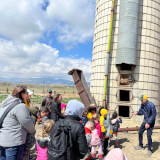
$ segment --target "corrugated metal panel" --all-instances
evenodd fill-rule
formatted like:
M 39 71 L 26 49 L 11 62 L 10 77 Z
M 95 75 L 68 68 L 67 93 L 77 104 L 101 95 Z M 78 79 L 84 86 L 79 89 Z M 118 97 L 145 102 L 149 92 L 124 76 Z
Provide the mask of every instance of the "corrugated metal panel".
M 96 103 L 90 92 L 90 91 L 84 76 L 82 70 L 77 69 L 73 69 L 67 73 L 70 75 L 72 75 L 75 84 L 79 95 L 82 102 L 85 106 L 87 109 L 91 103 L 95 104 L 96 106 Z
M 124 63 L 129 64 L 136 65 L 136 59 L 137 45 L 138 27 L 139 6 L 139 1 L 141 0 L 121 0 L 120 3 L 120 14 L 119 29 L 118 38 L 117 51 L 116 60 L 116 64 L 120 64 Z

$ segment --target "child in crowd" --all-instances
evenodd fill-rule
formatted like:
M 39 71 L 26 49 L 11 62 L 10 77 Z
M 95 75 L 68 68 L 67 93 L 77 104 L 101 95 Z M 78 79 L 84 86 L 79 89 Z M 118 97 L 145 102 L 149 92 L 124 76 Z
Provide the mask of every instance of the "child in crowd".
M 88 148 L 88 152 L 83 159 L 84 160 L 91 160 L 92 157 L 91 156 L 90 150 L 91 144 L 91 135 L 92 131 L 95 127 L 95 125 L 94 121 L 89 120 L 86 124 L 84 128 L 85 128 L 85 134 L 87 142 Z
M 65 104 L 61 104 L 61 113 L 64 117 L 65 116 L 65 112 L 66 108 L 67 105 Z
M 92 115 L 96 113 L 96 108 L 95 104 L 90 104 L 88 109 L 88 113 L 87 116 L 88 120 L 92 120 Z
M 85 126 L 85 125 L 88 120 L 87 116 L 88 112 L 87 110 L 84 110 L 83 115 L 82 113 L 81 121 L 84 126 Z
M 126 156 L 120 148 L 115 148 L 111 150 L 104 159 L 105 160 L 128 160 Z
M 50 111 L 48 107 L 46 106 L 45 106 L 41 108 L 37 115 L 38 118 L 37 119 L 38 124 L 42 123 L 43 121 L 43 117 L 46 117 L 49 113 Z
M 104 117 L 106 114 L 107 116 L 108 110 L 103 108 L 100 110 L 100 116 L 101 114 L 100 118 L 100 122 L 102 135 L 103 137 L 105 134 L 105 132 L 106 130 L 103 125 Z
M 105 155 L 108 151 L 110 143 L 110 141 L 113 136 L 113 127 L 111 123 L 110 117 L 110 113 L 109 113 L 105 115 L 104 114 L 104 119 L 103 123 L 104 127 L 106 130 L 105 134 L 104 147 L 104 153 Z
M 100 123 L 102 135 L 102 148 L 105 155 L 104 148 L 105 136 L 105 132 L 106 130 L 103 125 L 104 117 L 108 112 L 108 110 L 103 108 L 101 108 L 100 111 L 100 116 L 101 114 L 100 119 Z
M 39 132 L 37 136 L 37 141 L 36 145 L 37 149 L 36 148 L 37 155 L 37 159 L 35 160 L 47 160 L 48 156 L 47 155 L 47 149 L 48 143 L 50 140 L 50 134 L 53 128 L 55 123 L 53 122 L 55 121 L 51 120 L 47 119 L 44 123 L 44 127 L 42 132 L 41 130 L 40 134 Z
M 98 156 L 99 160 L 103 160 L 103 154 L 101 140 L 102 136 L 101 127 L 99 123 L 99 118 L 101 117 L 97 114 L 95 114 L 92 116 L 92 120 L 93 119 L 95 124 L 95 128 L 92 132 L 91 145 L 92 147 L 91 151 L 93 159 L 94 158 L 96 157 L 96 148 L 98 145 Z
M 38 116 L 37 115 L 39 111 L 39 108 L 36 106 L 32 106 L 29 108 L 31 117 L 34 119 L 35 124 L 36 124 Z
M 114 112 L 113 112 L 111 120 L 112 126 L 113 124 L 113 134 L 115 134 L 115 147 L 119 146 L 118 145 L 118 129 L 120 126 L 119 122 L 120 123 L 122 123 L 122 119 L 121 119 L 116 111 Z
M 94 114 L 92 117 L 92 118 L 95 123 L 95 127 L 98 131 L 98 136 L 99 134 L 100 139 L 102 139 L 102 135 L 101 126 L 99 122 L 100 121 L 100 117 L 99 114 Z

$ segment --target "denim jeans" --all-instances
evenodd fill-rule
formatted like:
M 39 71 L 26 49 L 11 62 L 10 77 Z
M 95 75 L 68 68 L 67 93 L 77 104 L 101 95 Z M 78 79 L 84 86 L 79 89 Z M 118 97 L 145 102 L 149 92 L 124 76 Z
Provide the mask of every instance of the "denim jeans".
M 154 124 L 150 125 L 150 128 L 147 129 L 147 133 L 148 145 L 148 150 L 151 150 L 152 142 L 152 137 L 151 139 L 153 128 L 154 128 Z M 142 124 L 139 131 L 139 146 L 143 147 L 143 134 L 146 129 L 145 127 L 145 123 L 142 123 Z
M 7 147 L 5 148 L 1 147 L 1 160 L 21 160 L 22 158 L 23 153 L 24 149 L 24 145 L 18 145 L 20 146 L 11 147 Z

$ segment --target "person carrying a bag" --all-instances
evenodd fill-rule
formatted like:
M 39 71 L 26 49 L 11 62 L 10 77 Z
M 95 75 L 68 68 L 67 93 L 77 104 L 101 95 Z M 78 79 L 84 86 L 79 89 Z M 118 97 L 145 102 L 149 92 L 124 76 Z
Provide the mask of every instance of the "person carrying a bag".
M 80 102 L 76 100 L 70 100 L 67 105 L 66 109 L 65 114 L 66 115 L 64 119 L 60 119 L 56 122 L 54 127 L 51 133 L 51 138 L 48 147 L 48 160 L 79 160 L 83 158 L 87 154 L 88 150 L 87 141 L 85 135 L 85 131 L 82 123 L 80 123 L 80 117 L 81 117 L 84 110 L 84 105 Z
M 27 107 L 24 102 L 26 100 L 27 96 L 27 90 L 26 86 L 20 85 L 22 86 L 18 86 L 13 89 L 12 95 L 10 95 L 3 101 L 2 102 L 2 107 L 0 110 L 0 140 L 1 156 L 1 160 L 21 160 L 22 158 L 24 147 L 26 140 L 27 133 L 32 134 L 36 133 L 35 128 L 33 122 L 30 116 L 29 111 Z

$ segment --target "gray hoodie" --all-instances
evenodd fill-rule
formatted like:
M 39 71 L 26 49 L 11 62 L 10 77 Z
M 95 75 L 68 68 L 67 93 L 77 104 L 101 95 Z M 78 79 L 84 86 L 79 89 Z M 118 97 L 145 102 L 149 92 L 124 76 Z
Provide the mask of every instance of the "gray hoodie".
M 26 141 L 26 137 L 27 133 L 33 134 L 36 132 L 34 126 L 33 122 L 30 116 L 29 111 L 27 107 L 24 103 L 21 103 L 17 105 L 8 113 L 3 122 L 2 127 L 0 130 L 0 146 L 5 147 L 11 147 L 21 145 L 25 143 Z M 2 102 L 2 106 L 0 110 L 0 117 L 1 117 L 5 110 L 16 100 L 18 99 L 10 95 Z
M 109 112 L 107 115 L 107 119 L 103 121 L 104 128 L 106 129 L 106 135 L 104 136 L 111 138 L 113 137 L 113 127 L 111 123 L 110 116 Z M 111 132 L 112 132 L 112 133 L 111 134 Z

